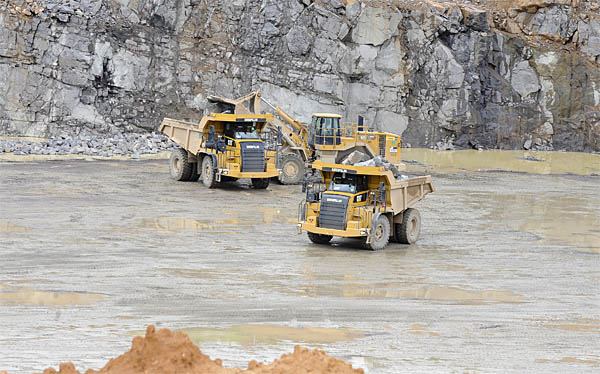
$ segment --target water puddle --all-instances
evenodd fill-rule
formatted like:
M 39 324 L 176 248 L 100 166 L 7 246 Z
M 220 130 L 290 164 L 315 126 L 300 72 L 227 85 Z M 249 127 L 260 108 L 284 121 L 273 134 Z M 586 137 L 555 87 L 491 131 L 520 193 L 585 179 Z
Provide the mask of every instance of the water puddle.
M 418 335 L 441 336 L 439 334 L 428 330 L 422 325 L 420 324 L 413 324 L 408 332 L 409 334 Z
M 51 307 L 64 307 L 74 305 L 89 305 L 103 300 L 105 296 L 101 294 L 96 294 L 72 292 L 55 292 L 39 291 L 27 289 L 12 289 L 9 291 L 0 292 L 0 303 L 19 305 L 35 305 Z M 3 287 L 4 291 L 11 288 Z
M 206 279 L 218 279 L 224 276 L 223 272 L 212 269 L 195 269 L 173 268 L 162 268 L 158 271 L 162 271 L 172 276 L 189 278 Z
M 558 329 L 570 331 L 575 332 L 600 332 L 600 325 L 596 324 L 597 325 L 591 324 L 547 324 L 543 327 L 554 329 Z
M 583 364 L 595 366 L 599 366 L 600 365 L 600 361 L 596 360 L 580 359 L 572 357 L 565 357 L 560 360 L 540 359 L 536 359 L 535 362 L 538 363 L 560 363 L 579 364 Z
M 449 151 L 437 151 L 429 149 L 409 148 L 402 148 L 402 158 L 407 166 L 407 172 L 422 172 L 427 169 L 439 172 L 452 172 L 505 171 L 522 172 L 536 174 L 570 174 L 585 175 L 600 174 L 600 155 L 574 152 L 547 152 L 491 150 L 483 151 L 471 150 Z
M 473 305 L 503 303 L 517 303 L 524 302 L 524 297 L 510 291 L 496 290 L 485 290 L 481 291 L 475 290 L 467 290 L 454 287 L 424 287 L 413 289 L 402 290 L 382 289 L 354 288 L 343 287 L 343 297 L 372 298 L 418 299 L 423 300 L 457 302 L 461 304 Z
M 455 287 L 443 287 L 439 286 L 415 288 L 411 289 L 398 289 L 402 284 L 383 284 L 372 287 L 359 284 L 344 284 L 338 287 L 331 285 L 307 285 L 301 286 L 298 293 L 305 296 L 318 297 L 322 296 L 345 297 L 365 299 L 411 299 L 444 302 L 452 302 L 464 305 L 480 305 L 506 303 L 522 303 L 526 301 L 525 297 L 507 290 L 468 290 Z
M 350 341 L 364 336 L 364 333 L 358 331 L 338 329 L 307 327 L 301 328 L 273 325 L 239 325 L 224 329 L 214 328 L 191 328 L 179 330 L 189 336 L 192 341 L 197 345 L 204 342 L 212 342 L 217 341 L 227 343 L 233 343 L 243 345 L 268 344 L 275 344 L 290 341 L 297 343 L 332 343 Z
M 596 204 L 600 204 L 600 200 L 595 196 L 586 197 L 584 193 L 563 196 L 550 193 L 539 192 L 534 194 L 505 195 L 492 193 L 477 198 L 484 204 L 491 204 L 491 211 L 486 217 L 489 222 L 503 222 L 520 231 L 529 232 L 539 236 L 544 244 L 569 247 L 574 250 L 582 252 L 600 254 L 600 212 Z
M 0 233 L 18 233 L 27 232 L 31 230 L 30 228 L 25 227 L 16 225 L 9 221 L 0 221 Z
M 226 219 L 200 220 L 183 218 L 163 217 L 154 218 L 142 219 L 137 227 L 145 229 L 154 229 L 160 232 L 172 233 L 186 230 L 190 230 L 198 232 L 209 230 L 210 231 L 227 229 L 228 227 L 233 229 L 237 226 L 242 225 L 238 219 Z M 247 223 L 245 224 L 249 226 L 251 224 Z
M 222 212 L 232 218 L 208 219 L 195 219 L 171 217 L 158 217 L 141 219 L 136 228 L 145 229 L 153 229 L 163 233 L 173 233 L 188 230 L 197 232 L 208 231 L 225 231 L 228 233 L 235 233 L 240 226 L 247 227 L 252 227 L 258 224 L 295 224 L 296 217 L 283 209 L 275 208 L 267 208 L 261 207 L 245 214 L 242 212 L 228 209 Z

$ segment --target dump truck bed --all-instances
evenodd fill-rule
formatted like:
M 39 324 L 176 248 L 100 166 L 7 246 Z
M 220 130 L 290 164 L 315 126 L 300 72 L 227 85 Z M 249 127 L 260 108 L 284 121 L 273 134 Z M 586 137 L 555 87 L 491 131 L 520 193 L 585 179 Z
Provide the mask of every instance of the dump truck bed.
M 201 148 L 202 142 L 202 133 L 197 124 L 192 123 L 168 118 L 165 118 L 162 122 L 159 128 L 159 131 L 165 134 L 173 141 L 192 154 L 197 154 Z

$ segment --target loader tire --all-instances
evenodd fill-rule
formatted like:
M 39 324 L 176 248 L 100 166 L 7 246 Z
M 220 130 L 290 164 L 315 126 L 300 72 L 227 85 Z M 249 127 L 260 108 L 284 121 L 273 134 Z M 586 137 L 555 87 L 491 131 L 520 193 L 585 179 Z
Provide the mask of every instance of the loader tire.
M 389 242 L 390 236 L 390 223 L 387 217 L 381 214 L 375 223 L 374 231 L 372 235 L 371 242 L 367 244 L 365 240 L 366 248 L 374 251 L 381 250 L 385 248 Z
M 279 177 L 279 182 L 285 185 L 299 184 L 301 182 L 304 175 L 305 169 L 304 163 L 299 156 L 295 154 L 290 153 L 283 156 L 281 162 L 281 173 Z
M 396 224 L 396 237 L 399 243 L 408 244 L 412 244 L 416 242 L 419 236 L 421 227 L 421 218 L 420 214 L 418 210 L 411 208 L 409 208 L 404 211 L 403 215 L 402 224 Z
M 170 164 L 170 174 L 171 178 L 180 181 L 187 181 L 190 179 L 192 170 L 192 164 L 188 160 L 188 156 L 187 151 L 181 148 L 175 148 L 171 153 L 169 164 Z
M 308 236 L 311 241 L 312 242 L 316 244 L 320 244 L 324 245 L 329 243 L 332 239 L 332 235 L 325 235 L 308 232 L 307 231 Z
M 196 162 L 191 164 L 192 166 L 191 174 L 189 179 L 188 180 L 192 182 L 196 182 L 200 178 L 200 174 L 198 172 L 198 162 Z
M 204 156 L 202 163 L 202 181 L 205 186 L 209 188 L 215 188 L 217 184 L 216 177 L 216 172 L 214 168 L 213 163 L 212 157 L 208 156 Z
M 269 178 L 252 178 L 251 181 L 253 188 L 258 189 L 266 189 L 269 185 Z

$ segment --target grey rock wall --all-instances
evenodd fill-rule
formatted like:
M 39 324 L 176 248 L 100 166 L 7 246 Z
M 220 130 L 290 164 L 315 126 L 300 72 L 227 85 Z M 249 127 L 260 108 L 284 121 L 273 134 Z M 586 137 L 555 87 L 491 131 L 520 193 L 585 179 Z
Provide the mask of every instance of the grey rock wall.
M 62 131 L 102 133 L 154 130 L 164 116 L 193 120 L 201 118 L 209 93 L 235 97 L 256 89 L 299 119 L 307 122 L 313 112 L 336 112 L 353 121 L 360 114 L 379 129 L 402 134 L 405 145 L 438 147 L 562 149 L 577 151 L 600 151 L 600 15 L 592 2 L 521 0 L 516 8 L 493 8 L 481 0 L 480 5 L 408 1 L 372 2 L 325 0 L 174 0 L 51 0 L 21 1 L 9 0 L 0 5 L 0 135 L 50 136 Z

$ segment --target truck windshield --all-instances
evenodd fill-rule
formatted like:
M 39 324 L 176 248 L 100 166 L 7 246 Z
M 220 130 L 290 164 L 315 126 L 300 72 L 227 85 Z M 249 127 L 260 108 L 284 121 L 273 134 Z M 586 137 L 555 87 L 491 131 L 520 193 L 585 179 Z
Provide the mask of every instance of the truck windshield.
M 253 124 L 248 125 L 244 124 L 242 125 L 236 125 L 235 130 L 235 139 L 257 139 L 259 138 L 257 130 L 255 125 Z
M 330 191 L 345 192 L 354 194 L 368 190 L 367 176 L 362 175 L 358 175 L 339 173 L 335 173 L 330 183 L 329 188 Z
M 336 173 L 332 179 L 330 183 L 329 190 L 339 192 L 357 193 L 356 177 L 353 175 L 348 175 L 340 174 Z

